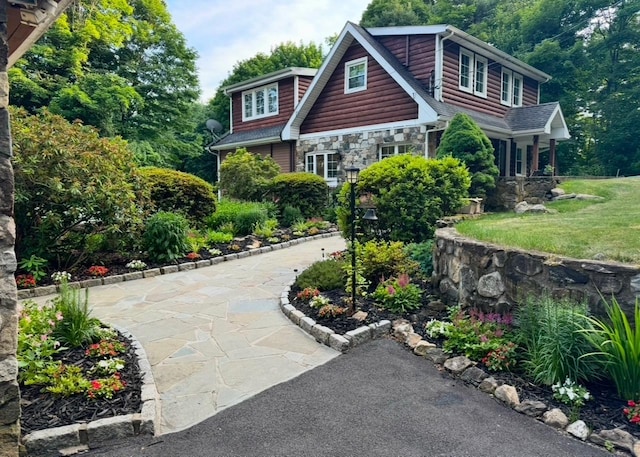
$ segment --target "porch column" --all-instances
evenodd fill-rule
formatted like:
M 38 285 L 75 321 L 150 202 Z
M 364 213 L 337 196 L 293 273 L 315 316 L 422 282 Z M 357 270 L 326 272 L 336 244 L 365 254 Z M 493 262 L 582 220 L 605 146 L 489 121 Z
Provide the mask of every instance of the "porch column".
M 550 139 L 550 147 L 549 151 L 550 159 L 550 164 L 553 168 L 553 172 L 552 175 L 557 175 L 556 154 L 556 143 L 555 139 Z
M 8 105 L 8 92 L 9 88 L 7 70 L 8 63 L 7 2 L 1 0 L 0 5 L 0 406 L 0 455 L 8 457 L 18 457 L 19 451 L 20 427 L 19 423 L 20 409 L 20 395 L 17 380 L 18 367 L 16 358 L 17 344 L 18 303 L 16 284 L 13 276 L 17 266 L 14 248 L 15 238 L 15 225 L 13 217 L 14 181 L 11 159 L 12 154 Z
M 532 159 L 532 164 L 531 175 L 535 175 L 536 173 L 539 169 L 539 136 L 534 134 L 533 138 Z
M 509 140 L 504 143 L 506 143 L 505 152 L 505 175 L 506 177 L 511 176 L 511 155 L 513 140 L 511 139 L 507 139 Z

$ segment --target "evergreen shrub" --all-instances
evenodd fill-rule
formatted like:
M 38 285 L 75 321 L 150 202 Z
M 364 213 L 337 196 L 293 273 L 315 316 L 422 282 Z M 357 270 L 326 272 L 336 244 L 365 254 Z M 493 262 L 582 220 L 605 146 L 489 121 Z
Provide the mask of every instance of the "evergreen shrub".
M 347 277 L 343 267 L 344 262 L 336 260 L 331 259 L 320 261 L 314 263 L 297 277 L 295 285 L 301 289 L 310 288 L 317 289 L 322 292 L 337 289 L 342 289 L 346 286 Z
M 242 236 L 248 235 L 253 232 L 254 226 L 263 224 L 272 217 L 273 211 L 273 206 L 265 203 L 255 202 L 243 202 L 231 200 L 223 200 L 217 204 L 216 212 L 211 215 L 207 218 L 207 225 L 210 229 L 223 231 L 222 227 L 228 224 L 232 224 L 235 235 Z
M 220 171 L 220 181 L 219 185 L 223 192 L 223 195 L 228 198 L 249 201 L 262 201 L 267 193 L 271 184 L 272 179 L 280 173 L 280 166 L 270 157 L 264 157 L 258 154 L 251 153 L 246 148 L 240 148 L 226 157 L 221 164 Z
M 143 245 L 150 259 L 157 262 L 166 262 L 174 260 L 180 257 L 186 253 L 188 249 L 187 240 L 189 226 L 185 217 L 180 214 L 167 212 L 158 212 L 149 218 L 146 223 L 143 238 Z
M 271 198 L 277 203 L 280 214 L 284 215 L 284 209 L 288 206 L 293 206 L 298 208 L 301 212 L 303 218 L 321 217 L 325 213 L 329 200 L 329 187 L 322 177 L 311 173 L 303 172 L 298 173 L 292 173 L 280 174 L 273 179 L 270 190 Z

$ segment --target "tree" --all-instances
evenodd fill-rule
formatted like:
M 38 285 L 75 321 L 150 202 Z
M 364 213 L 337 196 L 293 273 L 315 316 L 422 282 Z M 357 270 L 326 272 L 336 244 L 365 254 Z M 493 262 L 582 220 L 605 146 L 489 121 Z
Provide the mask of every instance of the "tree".
M 280 44 L 271 50 L 270 54 L 259 53 L 255 56 L 235 64 L 231 73 L 221 84 L 213 98 L 207 104 L 206 111 L 210 118 L 218 120 L 227 131 L 230 126 L 230 115 L 229 100 L 221 88 L 255 77 L 261 76 L 272 72 L 290 67 L 296 67 L 319 68 L 323 61 L 322 47 L 313 43 L 306 44 L 302 43 L 296 45 L 293 41 Z
M 362 16 L 360 25 L 364 27 L 376 27 L 397 26 L 420 25 L 429 23 L 430 13 L 428 6 L 423 1 L 391 0 L 373 0 L 367 7 Z
M 268 190 L 271 180 L 280 173 L 280 166 L 270 157 L 265 157 L 250 152 L 244 148 L 240 148 L 234 152 L 229 154 L 221 164 L 221 176 L 219 185 L 226 197 L 242 200 L 253 201 L 261 201 Z
M 471 180 L 470 195 L 485 198 L 488 191 L 495 188 L 495 181 L 499 174 L 499 168 L 495 165 L 494 148 L 486 135 L 467 114 L 457 113 L 451 121 L 449 126 L 444 133 L 437 151 L 437 157 L 451 156 L 459 159 L 467 166 L 471 174 Z
M 16 249 L 18 257 L 33 254 L 54 261 L 62 268 L 71 266 L 97 250 L 109 246 L 114 250 L 134 242 L 141 221 L 140 202 L 144 201 L 137 185 L 138 179 L 131 153 L 121 139 L 100 138 L 96 129 L 77 123 L 70 123 L 60 116 L 44 111 L 36 115 L 30 115 L 23 109 L 12 109 L 12 128 L 14 151 L 15 187 Z

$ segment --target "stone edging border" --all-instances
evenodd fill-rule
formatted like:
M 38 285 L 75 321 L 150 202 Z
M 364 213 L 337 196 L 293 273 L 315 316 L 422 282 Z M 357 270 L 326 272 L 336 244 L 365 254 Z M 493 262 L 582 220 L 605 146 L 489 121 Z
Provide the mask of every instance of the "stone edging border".
M 67 456 L 86 451 L 96 444 L 116 439 L 121 439 L 138 435 L 154 435 L 160 406 L 156 387 L 150 363 L 143 347 L 134 337 L 131 333 L 120 327 L 111 325 L 130 341 L 136 355 L 142 379 L 141 394 L 141 412 L 100 419 L 86 423 L 76 424 L 35 431 L 24 436 L 22 442 L 26 449 L 27 453 L 30 457 Z
M 476 387 L 480 390 L 491 395 L 505 405 L 523 414 L 527 415 L 583 441 L 607 448 L 612 447 L 629 453 L 634 457 L 640 457 L 640 440 L 636 440 L 634 436 L 621 429 L 603 430 L 593 434 L 581 419 L 571 423 L 564 413 L 558 408 L 549 409 L 544 402 L 527 400 L 520 402 L 516 389 L 512 386 L 500 383 L 480 368 L 476 367 L 476 363 L 463 356 L 451 357 L 434 344 L 424 340 L 414 330 L 410 322 L 405 320 L 390 321 L 386 320 L 360 327 L 343 335 L 337 334 L 331 329 L 316 323 L 314 319 L 310 318 L 290 304 L 289 293 L 294 280 L 282 291 L 280 303 L 281 310 L 290 320 L 321 343 L 343 353 L 354 347 L 376 338 L 380 338 L 390 334 L 396 340 L 410 347 L 416 355 L 421 356 L 444 368 L 450 375 Z
M 188 262 L 140 271 L 129 272 L 124 274 L 73 282 L 69 282 L 68 286 L 75 289 L 88 288 L 103 285 L 109 285 L 121 282 L 128 281 L 151 277 L 183 271 L 187 271 L 206 267 L 224 262 L 265 253 L 290 247 L 298 244 L 323 238 L 327 238 L 342 235 L 338 230 L 332 232 L 328 232 L 312 236 L 299 238 L 288 241 L 237 253 L 216 257 L 210 259 Z M 55 285 L 48 285 L 50 286 L 39 287 L 31 289 L 18 289 L 18 300 L 23 300 L 53 294 L 59 292 L 59 286 Z

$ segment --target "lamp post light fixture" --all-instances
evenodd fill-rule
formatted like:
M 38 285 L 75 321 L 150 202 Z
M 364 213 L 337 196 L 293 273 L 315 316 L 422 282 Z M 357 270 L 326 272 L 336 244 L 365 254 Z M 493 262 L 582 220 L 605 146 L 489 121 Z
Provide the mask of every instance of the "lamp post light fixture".
M 355 312 L 356 290 L 356 248 L 355 244 L 356 238 L 356 232 L 355 225 L 356 221 L 355 214 L 356 207 L 355 202 L 355 195 L 360 169 L 355 167 L 348 167 L 350 168 L 345 168 L 346 180 L 350 185 L 350 196 L 351 226 L 351 272 L 351 298 L 350 309 L 351 313 Z

